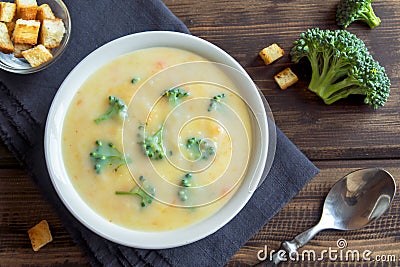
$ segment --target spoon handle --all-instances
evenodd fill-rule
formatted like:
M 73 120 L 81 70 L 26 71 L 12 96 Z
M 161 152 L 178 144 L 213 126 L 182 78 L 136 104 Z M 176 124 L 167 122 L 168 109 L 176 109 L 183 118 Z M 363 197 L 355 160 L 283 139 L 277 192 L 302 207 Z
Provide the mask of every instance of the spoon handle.
M 287 261 L 293 258 L 295 260 L 298 249 L 302 247 L 315 236 L 319 232 L 324 229 L 318 224 L 313 227 L 303 232 L 296 236 L 293 240 L 289 241 L 285 241 L 281 243 L 281 247 L 277 252 L 273 253 L 272 258 L 260 263 L 254 266 L 263 266 L 270 267 L 278 265 L 281 261 Z
M 325 228 L 321 226 L 320 222 L 319 224 L 316 225 L 303 232 L 298 235 L 291 241 L 288 243 L 292 243 L 289 245 L 293 247 L 294 243 L 296 247 L 296 253 L 298 249 L 302 247 L 311 240 L 314 236 Z

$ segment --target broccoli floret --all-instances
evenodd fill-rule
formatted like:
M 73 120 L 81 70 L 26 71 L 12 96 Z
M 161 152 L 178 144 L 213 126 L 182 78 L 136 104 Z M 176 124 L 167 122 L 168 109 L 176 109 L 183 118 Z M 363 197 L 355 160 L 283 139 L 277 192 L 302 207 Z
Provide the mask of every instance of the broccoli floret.
M 363 41 L 356 36 L 345 30 L 336 30 L 334 31 L 315 28 L 308 30 L 300 35 L 299 39 L 295 41 L 290 53 L 292 61 L 296 63 L 303 57 L 307 58 L 311 62 L 312 76 L 308 88 L 322 98 L 326 104 L 330 104 L 342 98 L 346 98 L 351 94 L 365 95 L 364 103 L 376 108 L 385 104 L 389 95 L 391 83 L 384 69 L 370 54 Z
M 190 95 L 188 91 L 187 93 L 184 89 L 180 88 L 174 88 L 172 89 L 167 90 L 161 95 L 164 97 L 168 97 L 170 103 L 171 103 L 174 105 L 178 104 L 184 96 L 185 97 L 186 97 Z
M 215 154 L 215 150 L 213 146 L 206 140 L 202 138 L 198 138 L 192 137 L 187 140 L 186 144 L 186 148 L 191 151 L 191 156 L 193 160 L 196 160 L 200 158 L 204 160 L 208 160 L 210 156 L 211 156 Z
M 95 150 L 90 153 L 90 157 L 94 163 L 94 170 L 95 168 L 97 174 L 100 174 L 106 166 L 114 166 L 115 171 L 116 170 L 121 166 L 127 163 L 127 162 L 124 156 L 112 143 L 108 143 L 107 145 L 104 145 L 102 141 L 98 140 L 96 142 L 96 146 Z
M 215 95 L 214 97 L 210 99 L 210 104 L 208 110 L 209 112 L 213 110 L 216 110 L 220 104 L 223 98 L 227 97 L 226 96 L 223 92 L 222 94 Z
M 192 181 L 191 183 L 192 178 L 192 174 L 188 173 L 182 178 L 180 186 L 181 185 L 183 188 L 178 191 L 178 196 L 180 197 L 181 201 L 186 201 L 188 198 L 188 192 L 187 188 L 192 186 Z
M 372 6 L 372 0 L 340 0 L 340 1 L 337 7 L 336 18 L 337 24 L 341 27 L 346 28 L 353 22 L 358 20 L 366 22 L 370 28 L 373 28 L 380 25 L 381 19 L 375 15 Z
M 145 155 L 146 155 L 151 159 L 157 160 L 162 159 L 165 157 L 164 147 L 163 146 L 162 133 L 163 127 L 160 127 L 160 129 L 152 135 L 146 135 L 145 132 L 145 127 L 143 126 L 139 126 L 139 131 L 140 131 L 138 135 L 139 139 L 140 139 L 138 143 L 142 146 L 142 149 Z
M 96 123 L 100 123 L 100 122 L 111 118 L 115 116 L 115 115 L 119 115 L 121 118 L 125 118 L 127 114 L 127 108 L 125 104 L 122 100 L 118 98 L 113 96 L 109 96 L 108 101 L 109 99 L 109 106 L 106 112 L 94 120 Z
M 141 198 L 141 207 L 145 207 L 151 204 L 155 196 L 155 189 L 152 185 L 148 184 L 147 183 L 146 179 L 142 176 L 139 177 L 141 184 L 142 182 L 142 186 L 145 186 L 145 191 L 141 188 L 138 186 L 136 186 L 129 191 L 116 191 L 115 194 L 118 195 L 124 195 L 137 196 Z

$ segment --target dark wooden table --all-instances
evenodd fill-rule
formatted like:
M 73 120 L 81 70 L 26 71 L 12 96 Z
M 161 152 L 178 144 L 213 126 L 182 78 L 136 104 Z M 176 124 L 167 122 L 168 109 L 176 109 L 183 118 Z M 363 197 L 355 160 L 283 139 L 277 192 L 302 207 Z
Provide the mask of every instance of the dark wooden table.
M 270 249 L 277 249 L 281 241 L 288 240 L 318 222 L 324 198 L 334 182 L 348 172 L 359 168 L 375 166 L 385 168 L 393 174 L 398 184 L 400 180 L 400 66 L 400 3 L 396 0 L 376 0 L 373 7 L 382 20 L 381 26 L 372 30 L 362 24 L 354 24 L 348 29 L 363 39 L 373 55 L 386 69 L 392 82 L 391 95 L 385 107 L 374 110 L 362 104 L 360 98 L 354 97 L 329 106 L 323 104 L 321 100 L 306 89 L 309 79 L 306 64 L 296 65 L 292 64 L 288 55 L 293 41 L 308 28 L 315 27 L 335 29 L 335 10 L 338 0 L 284 0 L 222 0 L 218 1 L 178 0 L 163 0 L 166 4 L 190 29 L 192 33 L 221 47 L 238 60 L 245 68 L 265 95 L 273 111 L 278 126 L 321 171 L 299 194 L 234 255 L 227 266 L 251 265 L 257 263 L 257 252 L 266 246 Z M 74 243 L 49 204 L 43 198 L 25 171 L 1 143 L 0 148 L 0 266 L 23 266 L 31 265 L 50 266 L 63 264 L 72 266 L 88 264 L 80 249 Z M 331 261 L 327 259 L 315 262 L 307 260 L 283 264 L 283 266 L 400 266 L 400 201 L 397 197 L 389 211 L 376 222 L 361 230 L 348 232 L 328 231 L 319 234 L 303 249 L 314 250 L 319 253 L 330 248 L 337 249 L 337 240 L 342 239 L 347 241 L 347 249 L 362 252 L 370 250 L 375 261 Z M 55 240 L 37 253 L 32 251 L 26 230 L 42 219 L 48 219 Z M 300 77 L 298 84 L 282 92 L 273 81 L 273 75 L 290 65 Z M 275 41 L 287 52 L 284 58 L 266 67 L 258 56 L 259 50 Z M 377 257 L 386 258 L 386 261 L 379 261 Z

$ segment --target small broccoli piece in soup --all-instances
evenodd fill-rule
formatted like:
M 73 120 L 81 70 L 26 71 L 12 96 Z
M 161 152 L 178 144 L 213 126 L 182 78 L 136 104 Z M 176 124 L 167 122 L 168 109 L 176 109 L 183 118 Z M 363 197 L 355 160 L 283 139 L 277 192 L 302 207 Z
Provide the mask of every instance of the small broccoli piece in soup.
M 155 188 L 151 185 L 147 183 L 146 179 L 142 176 L 140 176 L 139 179 L 140 183 L 142 184 L 142 188 L 138 186 L 133 187 L 131 190 L 127 191 L 116 191 L 115 194 L 118 195 L 125 195 L 136 196 L 140 197 L 141 201 L 141 205 L 142 207 L 146 207 L 152 203 L 155 196 Z
M 114 144 L 108 142 L 105 146 L 102 141 L 98 140 L 96 142 L 96 146 L 95 150 L 90 153 L 90 157 L 94 164 L 94 168 L 99 175 L 107 166 L 114 166 L 114 169 L 116 170 L 121 166 L 127 163 L 127 162 L 123 154 L 116 148 Z
M 223 92 L 222 94 L 215 95 L 214 97 L 210 99 L 210 104 L 208 110 L 209 112 L 213 110 L 216 110 L 220 105 L 222 101 L 226 96 Z
M 189 96 L 190 94 L 183 89 L 181 88 L 174 88 L 172 89 L 166 90 L 162 95 L 163 97 L 167 97 L 170 103 L 174 105 L 178 104 L 183 98 Z
M 138 83 L 139 81 L 140 83 L 141 78 L 139 77 L 135 77 L 131 79 L 131 83 L 134 84 Z
M 162 133 L 163 127 L 160 127 L 159 130 L 152 135 L 146 135 L 144 126 L 139 126 L 140 131 L 138 135 L 139 139 L 140 139 L 138 143 L 142 146 L 142 149 L 145 155 L 146 155 L 151 159 L 157 160 L 162 159 L 165 157 L 164 147 L 163 146 Z
M 108 97 L 109 102 L 109 106 L 106 112 L 94 120 L 97 123 L 110 119 L 118 115 L 122 118 L 125 118 L 127 115 L 127 107 L 124 102 L 120 99 L 116 97 L 112 96 Z
M 188 198 L 188 192 L 187 188 L 191 187 L 192 185 L 192 174 L 188 173 L 182 178 L 180 186 L 181 185 L 183 188 L 178 191 L 178 196 L 180 197 L 181 201 L 186 201 Z
M 207 160 L 212 156 L 215 154 L 215 149 L 210 143 L 207 139 L 201 138 L 192 137 L 187 140 L 186 144 L 186 148 L 190 151 L 190 155 L 193 160 L 201 159 L 203 160 Z

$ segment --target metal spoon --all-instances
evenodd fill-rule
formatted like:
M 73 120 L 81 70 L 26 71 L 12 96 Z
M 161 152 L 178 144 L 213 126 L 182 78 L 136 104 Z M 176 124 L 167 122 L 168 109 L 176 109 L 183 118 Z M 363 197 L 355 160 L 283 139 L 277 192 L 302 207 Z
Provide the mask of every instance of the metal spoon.
M 353 230 L 361 228 L 378 218 L 389 208 L 396 192 L 396 184 L 391 174 L 383 169 L 375 168 L 362 169 L 349 173 L 337 182 L 331 189 L 326 197 L 321 218 L 318 224 L 295 237 L 292 241 L 284 241 L 281 245 L 280 253 L 273 254 L 271 262 L 262 262 L 255 266 L 275 266 L 285 259 L 286 261 L 289 255 L 295 255 L 298 249 L 302 247 L 318 233 L 323 230 L 329 229 L 342 230 Z

